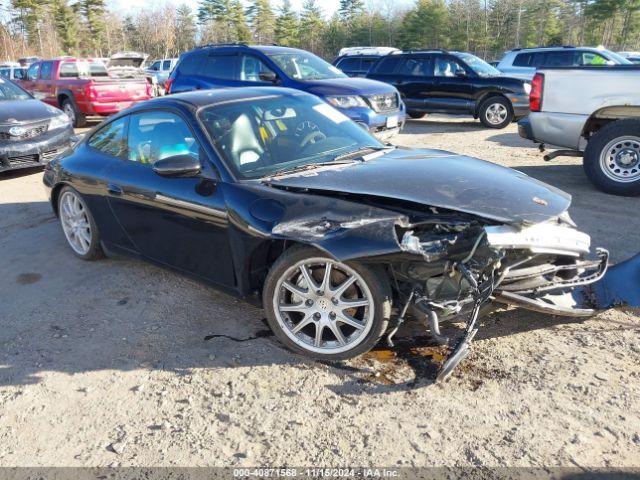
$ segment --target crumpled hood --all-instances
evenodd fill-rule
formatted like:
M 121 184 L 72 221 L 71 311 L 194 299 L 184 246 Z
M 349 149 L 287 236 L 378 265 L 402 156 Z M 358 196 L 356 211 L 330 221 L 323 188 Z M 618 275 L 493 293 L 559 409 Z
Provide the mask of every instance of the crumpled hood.
M 362 78 L 353 78 L 349 77 L 335 79 L 319 80 L 304 82 L 304 91 L 320 96 L 335 95 L 368 95 L 396 93 L 396 88 L 383 82 Z
M 315 191 L 339 192 L 395 199 L 472 214 L 483 218 L 511 224 L 536 223 L 551 219 L 566 211 L 572 201 L 570 195 L 558 189 L 530 177 L 520 172 L 485 161 L 440 150 L 417 150 L 397 149 L 387 154 L 367 161 L 300 172 L 271 179 L 268 184 L 278 187 L 285 187 Z
M 61 111 L 38 100 L 33 99 L 27 100 L 14 100 L 0 101 L 0 126 L 13 125 L 23 123 L 35 122 L 51 118 L 61 114 Z

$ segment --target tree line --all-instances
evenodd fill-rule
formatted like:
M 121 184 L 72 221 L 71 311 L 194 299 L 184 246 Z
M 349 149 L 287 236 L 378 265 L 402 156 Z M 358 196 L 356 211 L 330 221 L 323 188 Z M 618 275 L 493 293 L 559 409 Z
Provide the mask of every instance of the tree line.
M 198 44 L 235 42 L 270 43 L 307 49 L 330 59 L 343 47 L 367 45 L 392 46 L 404 49 L 440 48 L 470 51 L 488 59 L 499 58 L 503 52 L 515 47 L 546 45 L 603 45 L 616 50 L 640 49 L 640 0 L 417 0 L 411 5 L 401 7 L 396 0 L 341 0 L 337 12 L 324 11 L 318 0 L 305 0 L 300 11 L 293 10 L 290 0 L 282 0 L 276 7 L 267 0 L 201 0 L 195 11 L 186 4 L 153 6 L 131 13 L 108 9 L 105 0 L 0 0 L 0 60 L 9 60 L 30 54 L 46 58 L 62 55 L 105 57 L 118 51 L 131 50 L 144 52 L 155 58 L 176 56 Z

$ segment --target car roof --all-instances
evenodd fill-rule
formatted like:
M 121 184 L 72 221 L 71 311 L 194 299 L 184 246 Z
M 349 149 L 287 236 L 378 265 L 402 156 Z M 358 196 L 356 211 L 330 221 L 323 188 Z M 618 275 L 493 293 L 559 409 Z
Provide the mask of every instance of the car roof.
M 209 50 L 218 49 L 226 49 L 249 50 L 256 50 L 267 55 L 273 54 L 296 53 L 309 53 L 304 50 L 290 47 L 286 47 L 275 45 L 261 45 L 239 44 L 209 44 L 198 47 L 190 52 L 188 53 L 193 53 L 205 49 Z
M 169 95 L 155 98 L 137 105 L 127 111 L 143 110 L 151 106 L 159 108 L 169 106 L 184 105 L 195 108 L 239 101 L 249 101 L 253 99 L 262 98 L 266 96 L 292 96 L 311 95 L 299 90 L 281 87 L 240 87 L 236 88 L 225 88 L 206 90 L 201 90 Z
M 571 50 L 575 49 L 595 51 L 602 51 L 603 49 L 595 47 L 570 46 L 554 46 L 552 47 L 531 47 L 517 48 L 510 51 L 510 53 L 526 52 L 535 51 L 563 50 Z

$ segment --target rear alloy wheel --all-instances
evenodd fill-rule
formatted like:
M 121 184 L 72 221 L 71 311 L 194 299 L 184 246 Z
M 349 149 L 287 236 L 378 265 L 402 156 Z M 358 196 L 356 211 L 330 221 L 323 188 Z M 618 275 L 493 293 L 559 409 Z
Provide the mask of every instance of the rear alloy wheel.
M 585 151 L 583 164 L 586 175 L 595 186 L 605 192 L 617 195 L 629 196 L 640 195 L 640 120 L 626 119 L 609 123 L 590 138 Z
M 81 128 L 87 125 L 86 117 L 83 113 L 79 111 L 75 104 L 72 100 L 67 98 L 62 103 L 62 109 L 63 111 L 71 121 L 73 127 L 77 128 Z
M 85 260 L 93 260 L 104 256 L 99 241 L 99 236 L 97 227 L 89 210 L 80 195 L 73 189 L 69 187 L 64 187 L 59 196 L 58 201 L 58 213 L 61 225 L 66 238 L 69 245 L 77 256 Z
M 505 97 L 494 96 L 484 101 L 480 107 L 479 113 L 481 122 L 488 128 L 501 129 L 506 127 L 513 121 L 514 115 L 509 101 Z
M 361 264 L 336 261 L 309 247 L 294 247 L 284 253 L 272 267 L 265 283 L 263 302 L 269 324 L 278 338 L 293 351 L 321 360 L 342 360 L 354 357 L 371 349 L 377 342 L 387 328 L 391 307 L 391 296 L 388 282 L 384 275 Z

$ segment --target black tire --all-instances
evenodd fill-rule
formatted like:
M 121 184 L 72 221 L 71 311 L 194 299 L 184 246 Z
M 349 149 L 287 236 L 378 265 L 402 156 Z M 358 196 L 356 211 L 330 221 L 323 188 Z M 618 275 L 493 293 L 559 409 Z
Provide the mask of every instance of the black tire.
M 640 119 L 624 119 L 608 123 L 589 139 L 583 158 L 583 167 L 587 177 L 598 189 L 611 194 L 623 196 L 635 196 L 640 195 L 640 160 Z M 620 165 L 615 161 L 615 157 L 611 156 L 607 162 L 610 166 L 609 170 L 605 164 L 605 160 L 602 156 L 606 154 L 605 149 L 610 150 L 615 147 L 615 139 L 621 139 L 621 147 L 627 146 L 632 155 L 636 155 L 636 161 L 629 166 L 621 168 L 628 171 L 634 180 L 625 182 L 615 180 L 616 175 L 615 171 Z M 638 141 L 631 140 L 634 136 Z
M 63 101 L 61 106 L 64 112 L 68 114 L 71 113 L 74 115 L 71 117 L 72 123 L 74 128 L 81 128 L 86 126 L 87 124 L 86 116 L 80 111 L 75 103 L 72 99 L 66 98 Z
M 480 120 L 485 127 L 495 129 L 502 129 L 511 124 L 514 119 L 514 114 L 513 109 L 509 100 L 501 96 L 492 96 L 481 103 L 478 113 Z M 488 110 L 495 105 L 502 105 L 506 110 L 506 115 L 503 121 L 495 122 L 490 121 L 488 117 Z
M 57 198 L 58 216 L 59 217 L 65 238 L 70 247 L 72 252 L 78 257 L 84 260 L 90 261 L 97 260 L 104 257 L 104 253 L 100 243 L 100 234 L 96 223 L 90 211 L 81 195 L 76 190 L 69 186 L 65 186 L 60 191 Z M 79 253 L 71 244 L 63 226 L 62 200 L 67 192 L 71 193 L 77 197 L 82 205 L 90 227 L 91 235 L 91 241 L 87 252 L 83 254 Z
M 374 313 L 370 330 L 352 349 L 339 353 L 325 354 L 308 350 L 292 341 L 278 321 L 273 305 L 278 281 L 285 272 L 297 263 L 306 259 L 317 258 L 331 259 L 328 255 L 314 248 L 306 246 L 295 246 L 285 251 L 271 267 L 265 281 L 263 292 L 263 305 L 268 323 L 275 335 L 286 347 L 295 352 L 317 360 L 328 361 L 340 361 L 355 357 L 368 351 L 375 346 L 387 329 L 391 313 L 392 297 L 389 281 L 384 272 L 356 262 L 345 262 L 344 264 L 355 271 L 364 281 L 372 296 Z
M 426 113 L 418 112 L 414 111 L 410 111 L 406 113 L 408 114 L 408 116 L 413 119 L 421 119 L 425 117 Z

